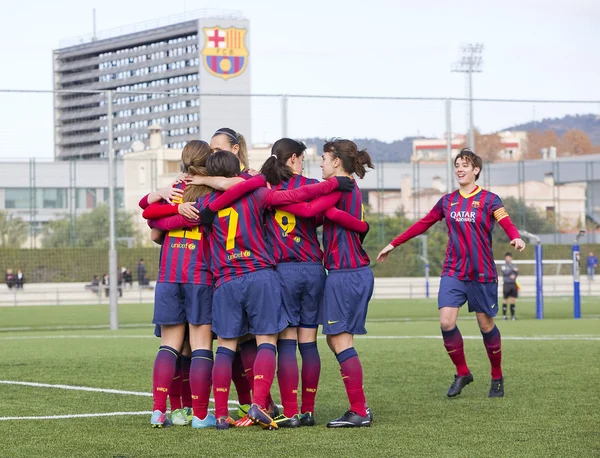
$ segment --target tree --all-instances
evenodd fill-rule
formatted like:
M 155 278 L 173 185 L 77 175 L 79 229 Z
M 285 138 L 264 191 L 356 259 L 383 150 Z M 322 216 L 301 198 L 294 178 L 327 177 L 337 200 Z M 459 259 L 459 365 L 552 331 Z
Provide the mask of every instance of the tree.
M 593 154 L 596 150 L 589 137 L 584 131 L 576 129 L 570 129 L 563 134 L 560 140 L 558 151 L 558 154 L 566 156 L 571 155 L 576 156 L 589 154 Z
M 496 133 L 485 135 L 482 134 L 475 128 L 474 133 L 475 146 L 474 151 L 478 155 L 486 162 L 493 162 L 498 160 L 500 152 L 504 149 L 504 147 L 500 138 Z M 461 148 L 465 147 L 467 145 L 463 144 Z
M 27 239 L 29 231 L 29 225 L 20 218 L 10 214 L 6 211 L 0 211 L 0 248 L 20 248 Z
M 532 206 L 528 206 L 525 201 L 511 197 L 503 199 L 504 207 L 512 220 L 519 230 L 526 230 L 534 234 L 553 233 L 555 229 L 552 220 L 548 220 L 539 210 Z M 504 232 L 504 230 L 497 225 L 493 232 L 493 238 L 494 242 L 503 243 L 509 242 L 508 238 Z
M 526 151 L 524 152 L 523 159 L 542 159 L 542 149 L 548 149 L 552 147 L 558 148 L 560 142 L 559 138 L 553 130 L 548 129 L 542 132 L 540 131 L 532 131 L 528 133 Z
M 42 248 L 63 248 L 68 247 L 93 248 L 107 247 L 109 234 L 109 217 L 108 206 L 100 205 L 95 209 L 72 220 L 69 216 L 49 222 L 42 231 Z M 116 236 L 133 238 L 138 241 L 140 237 L 133 219 L 133 215 L 124 211 L 117 211 L 116 218 Z

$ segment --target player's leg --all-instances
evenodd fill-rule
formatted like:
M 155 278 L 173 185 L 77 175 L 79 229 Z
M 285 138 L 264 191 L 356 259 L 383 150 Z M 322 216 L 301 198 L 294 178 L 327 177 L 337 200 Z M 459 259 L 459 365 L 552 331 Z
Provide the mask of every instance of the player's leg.
M 153 323 L 161 327 L 161 344 L 155 360 L 153 372 L 153 394 L 154 402 L 151 423 L 153 427 L 161 427 L 170 422 L 166 416 L 166 406 L 169 389 L 176 371 L 176 366 L 185 333 L 185 312 L 178 284 L 170 283 L 157 283 L 155 290 L 155 297 Z
M 497 312 L 497 294 L 498 292 L 497 283 L 485 283 L 471 282 L 469 290 L 469 311 L 475 311 L 478 323 L 491 366 L 491 386 L 488 397 L 502 397 L 504 394 L 504 384 L 501 363 L 502 358 L 501 339 L 500 331 L 495 324 L 494 319 Z
M 235 422 L 229 417 L 228 406 L 229 394 L 231 382 L 233 360 L 237 346 L 237 338 L 224 338 L 218 337 L 218 346 L 213 367 L 212 377 L 213 383 L 213 391 L 215 406 L 216 429 L 227 429 Z
M 447 393 L 447 397 L 454 397 L 460 394 L 463 388 L 473 381 L 473 377 L 467 365 L 464 350 L 464 345 L 462 336 L 456 324 L 460 308 L 467 301 L 466 286 L 464 282 L 448 276 L 442 276 L 440 283 L 440 287 L 438 295 L 438 306 L 440 317 L 440 325 L 445 349 L 456 369 L 454 380 Z
M 502 306 L 503 320 L 507 320 L 507 304 L 509 301 L 509 285 L 505 284 L 503 284 L 503 301 Z
M 518 297 L 518 290 L 516 285 L 514 285 L 509 298 L 510 310 L 511 320 L 516 320 L 516 300 Z
M 191 348 L 191 361 L 189 374 L 191 393 L 191 404 L 193 415 L 191 421 L 193 428 L 203 428 L 215 426 L 216 420 L 215 416 L 208 413 L 208 407 L 212 382 L 213 358 L 212 309 L 213 287 L 206 285 L 198 285 L 188 284 L 186 288 L 186 310 L 189 324 L 189 341 Z
M 186 333 L 183 344 L 180 358 L 181 362 L 181 399 L 182 407 L 186 415 L 191 413 L 192 400 L 191 393 L 190 378 L 191 358 L 192 352 L 189 340 L 189 325 L 186 329 Z M 191 422 L 191 415 L 189 419 Z
M 369 301 L 372 295 L 374 282 L 372 271 L 368 268 L 342 271 L 330 271 L 325 284 L 323 307 L 323 333 L 327 335 L 327 341 L 329 348 L 333 351 L 340 366 L 340 371 L 350 406 L 349 410 L 340 417 L 327 423 L 328 428 L 371 426 L 371 420 L 368 412 L 364 387 L 363 367 L 354 345 L 354 334 L 366 334 L 365 324 Z

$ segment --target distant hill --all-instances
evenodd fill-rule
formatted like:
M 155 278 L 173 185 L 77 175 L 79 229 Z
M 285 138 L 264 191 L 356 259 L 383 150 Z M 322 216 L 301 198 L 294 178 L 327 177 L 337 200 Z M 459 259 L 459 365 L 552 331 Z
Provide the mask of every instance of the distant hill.
M 549 118 L 541 120 L 508 127 L 501 130 L 544 131 L 548 129 L 555 131 L 557 135 L 561 136 L 566 131 L 572 129 L 576 129 L 584 131 L 590 138 L 594 145 L 600 145 L 600 116 L 592 114 L 584 115 L 570 115 L 560 118 Z M 384 142 L 374 139 L 356 139 L 354 140 L 360 148 L 366 148 L 370 154 L 374 162 L 409 162 L 412 151 L 412 141 L 416 139 L 421 139 L 427 137 L 408 137 L 389 143 Z M 318 138 L 307 138 L 302 140 L 309 146 L 316 145 L 319 149 L 323 144 L 326 139 Z
M 514 126 L 509 127 L 504 130 L 544 131 L 550 129 L 560 136 L 568 130 L 573 129 L 581 130 L 587 134 L 594 145 L 600 145 L 600 116 L 592 114 L 584 115 L 570 115 L 560 118 L 547 118 L 540 121 L 534 121 Z

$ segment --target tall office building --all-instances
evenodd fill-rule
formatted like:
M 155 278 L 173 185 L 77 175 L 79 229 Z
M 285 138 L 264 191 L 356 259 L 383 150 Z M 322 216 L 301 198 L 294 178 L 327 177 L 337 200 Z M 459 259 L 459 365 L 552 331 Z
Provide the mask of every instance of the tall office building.
M 113 132 L 114 150 L 118 155 L 132 151 L 132 141 L 147 142 L 150 124 L 159 124 L 162 128 L 166 148 L 181 148 L 187 141 L 200 138 L 208 140 L 214 131 L 221 127 L 230 127 L 244 134 L 250 143 L 250 96 L 217 96 L 208 94 L 250 94 L 249 47 L 249 21 L 238 12 L 203 10 L 113 30 L 71 40 L 54 51 L 54 89 L 70 92 L 55 92 L 54 99 L 55 155 L 56 159 L 91 158 L 107 157 L 108 150 L 107 94 L 84 91 L 113 91 Z

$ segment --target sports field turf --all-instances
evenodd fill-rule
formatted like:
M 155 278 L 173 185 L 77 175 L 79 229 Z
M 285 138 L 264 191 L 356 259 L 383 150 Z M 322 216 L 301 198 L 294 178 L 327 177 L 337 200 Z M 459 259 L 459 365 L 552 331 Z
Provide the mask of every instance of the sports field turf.
M 108 321 L 108 306 L 0 307 L 0 456 L 14 457 L 67 456 L 145 457 L 150 456 L 198 457 L 293 456 L 369 457 L 374 456 L 600 456 L 600 298 L 584 298 L 582 309 L 585 319 L 572 320 L 572 303 L 569 299 L 546 298 L 546 320 L 535 320 L 532 299 L 518 302 L 518 322 L 497 321 L 502 333 L 506 397 L 502 399 L 488 399 L 489 363 L 473 316 L 465 314 L 458 324 L 465 338 L 465 355 L 476 380 L 453 400 L 444 396 L 453 378 L 453 367 L 441 343 L 435 300 L 406 300 L 372 301 L 368 321 L 369 337 L 356 340 L 356 347 L 363 363 L 367 398 L 376 418 L 372 428 L 344 430 L 326 430 L 325 423 L 347 410 L 346 397 L 335 358 L 320 339 L 323 366 L 316 410 L 317 427 L 293 430 L 263 431 L 257 427 L 220 431 L 174 427 L 157 430 L 149 427 L 152 366 L 158 344 L 150 326 L 152 305 L 121 305 L 120 310 L 121 331 L 112 332 L 105 328 Z M 52 419 L 15 418 L 108 413 L 126 413 L 116 416 Z M 128 391 L 129 394 L 74 390 L 73 386 Z M 57 387 L 19 385 L 14 382 L 67 386 Z M 274 398 L 279 399 L 278 388 L 274 384 Z

